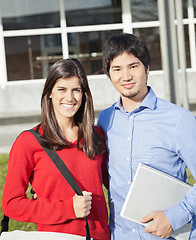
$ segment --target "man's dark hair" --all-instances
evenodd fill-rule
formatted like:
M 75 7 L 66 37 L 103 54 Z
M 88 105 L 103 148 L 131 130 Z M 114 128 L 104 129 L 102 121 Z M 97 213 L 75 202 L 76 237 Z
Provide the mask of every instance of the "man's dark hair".
M 111 61 L 116 57 L 125 52 L 128 54 L 132 54 L 133 55 L 141 61 L 145 67 L 146 71 L 150 63 L 150 55 L 148 50 L 146 46 L 142 40 L 138 38 L 134 35 L 133 34 L 121 33 L 122 34 L 112 36 L 107 40 L 104 46 L 103 57 L 103 64 L 104 72 L 108 75 L 106 76 L 110 77 L 109 72 Z

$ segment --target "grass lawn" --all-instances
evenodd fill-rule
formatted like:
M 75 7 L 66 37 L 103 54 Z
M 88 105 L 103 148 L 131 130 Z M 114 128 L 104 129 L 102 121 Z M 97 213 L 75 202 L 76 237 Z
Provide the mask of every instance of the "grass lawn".
M 4 184 L 6 176 L 7 170 L 8 154 L 3 154 L 1 155 L 0 156 L 0 218 L 1 220 L 3 216 L 2 207 L 2 197 Z M 11 219 L 10 218 L 9 229 L 10 231 L 15 230 L 24 230 L 28 231 L 36 230 L 36 225 L 32 223 L 27 223 L 15 221 Z M 187 171 L 189 182 L 192 186 L 193 185 L 195 181 L 189 170 Z M 32 197 L 31 196 L 28 189 L 28 191 L 27 196 L 30 197 Z M 104 189 L 105 195 L 107 195 L 106 190 L 107 189 Z
M 0 219 L 4 218 L 3 217 L 2 206 L 2 201 L 3 189 L 6 176 L 7 170 L 8 154 L 1 154 L 0 157 Z M 10 231 L 15 230 L 19 230 L 32 231 L 37 229 L 37 227 L 36 225 L 32 223 L 28 223 L 20 222 L 10 219 L 9 225 L 9 229 Z M 30 198 L 30 194 L 28 189 L 28 194 L 27 194 Z

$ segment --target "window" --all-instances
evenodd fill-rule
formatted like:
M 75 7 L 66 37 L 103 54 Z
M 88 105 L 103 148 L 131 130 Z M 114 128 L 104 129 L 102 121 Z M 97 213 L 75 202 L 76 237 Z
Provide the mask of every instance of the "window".
M 155 0 L 130 0 L 131 10 L 133 25 L 133 33 L 144 41 L 149 51 L 151 58 L 151 65 L 150 70 L 161 70 L 162 68 L 161 56 L 160 43 L 160 36 L 158 24 L 158 10 L 157 1 Z
M 132 18 L 133 22 L 153 21 L 157 21 L 158 19 L 158 14 L 157 1 L 155 0 L 130 0 L 131 4 L 131 8 Z
M 122 22 L 122 18 L 121 1 L 117 0 L 113 1 L 109 0 L 85 0 L 75 1 L 65 0 L 64 2 L 67 25 L 68 26 L 79 26 L 88 25 L 107 24 L 120 23 Z
M 193 0 L 194 13 L 194 17 L 196 17 L 196 0 Z
M 142 39 L 145 43 L 149 51 L 151 58 L 151 63 L 150 70 L 160 70 L 162 65 L 161 60 L 160 47 L 160 43 L 159 28 L 155 28 L 151 27 L 153 28 L 144 28 L 134 29 L 133 33 L 138 37 Z
M 59 1 L 37 0 L 14 0 L 16 1 L 11 0 L 7 0 L 5 1 L 1 1 L 0 6 L 2 17 L 3 30 L 16 30 L 29 29 L 60 27 L 59 6 Z
M 20 80 L 35 79 L 41 79 L 46 77 L 48 70 L 49 66 L 56 61 L 62 58 L 62 54 L 61 39 L 60 35 L 55 35 L 51 34 L 53 35 L 29 36 L 19 37 L 5 38 L 5 45 L 7 68 L 8 81 Z
M 94 32 L 90 32 L 72 33 L 68 34 L 69 56 L 71 57 L 78 58 L 82 63 L 88 75 L 95 74 L 103 74 L 102 63 L 102 54 L 103 46 L 107 38 L 111 35 L 116 34 L 121 32 L 123 31 L 96 31 Z

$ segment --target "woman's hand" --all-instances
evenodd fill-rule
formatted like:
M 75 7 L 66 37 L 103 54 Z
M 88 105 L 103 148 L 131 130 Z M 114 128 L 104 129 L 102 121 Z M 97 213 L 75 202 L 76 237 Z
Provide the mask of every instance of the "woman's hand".
M 83 191 L 83 196 L 80 196 L 76 194 L 73 198 L 73 204 L 75 215 L 78 218 L 83 218 L 89 215 L 90 213 L 91 206 L 92 202 L 92 193 L 90 192 Z M 30 191 L 33 196 L 32 197 L 33 200 L 37 200 L 37 195 L 33 188 L 32 187 Z
M 90 213 L 91 205 L 92 203 L 91 199 L 92 201 L 92 193 L 90 192 L 83 191 L 83 196 L 75 195 L 73 198 L 73 205 L 76 218 L 83 218 L 89 215 Z

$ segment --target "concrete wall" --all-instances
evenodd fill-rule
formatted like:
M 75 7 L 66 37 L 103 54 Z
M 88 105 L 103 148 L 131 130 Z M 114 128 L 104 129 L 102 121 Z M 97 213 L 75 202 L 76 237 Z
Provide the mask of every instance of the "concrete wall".
M 9 82 L 4 89 L 0 89 L 0 118 L 20 116 L 25 116 L 38 115 L 40 112 L 40 99 L 44 83 L 44 80 L 35 80 L 33 81 L 19 81 Z M 117 99 L 119 95 L 113 87 L 109 79 L 104 75 L 88 76 L 90 88 L 93 96 L 95 110 L 99 111 L 111 105 Z M 162 71 L 151 71 L 148 82 L 153 88 L 157 95 L 162 98 L 167 99 L 167 94 L 166 92 L 164 79 Z M 196 71 L 187 72 L 188 82 L 189 98 L 191 104 L 196 103 Z M 180 82 L 180 74 L 179 77 L 179 85 L 181 85 Z
M 8 153 L 15 139 L 20 132 L 26 129 L 30 129 L 38 123 L 40 122 L 40 99 L 43 88 L 44 82 L 43 80 L 35 80 L 33 81 L 9 82 L 4 89 L 0 89 L 0 153 Z M 96 119 L 98 116 L 100 111 L 107 107 L 112 105 L 118 98 L 119 94 L 113 87 L 109 79 L 104 75 L 98 75 L 96 76 L 91 76 L 88 78 L 90 87 L 93 97 L 94 103 L 95 113 Z M 168 96 L 166 92 L 166 86 L 162 71 L 151 71 L 148 82 L 155 92 L 157 96 L 167 100 Z M 196 114 L 196 71 L 187 71 L 188 80 L 189 98 L 191 104 L 190 106 L 192 111 Z M 179 85 L 181 85 L 180 82 L 180 76 L 179 79 Z

